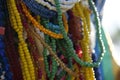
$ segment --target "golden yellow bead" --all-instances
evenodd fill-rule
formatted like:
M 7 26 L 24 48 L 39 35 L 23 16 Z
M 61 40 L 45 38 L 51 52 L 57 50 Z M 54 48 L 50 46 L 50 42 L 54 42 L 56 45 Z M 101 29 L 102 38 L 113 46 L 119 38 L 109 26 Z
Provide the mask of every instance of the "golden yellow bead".
M 18 35 L 18 37 L 19 39 L 23 38 L 23 35 Z

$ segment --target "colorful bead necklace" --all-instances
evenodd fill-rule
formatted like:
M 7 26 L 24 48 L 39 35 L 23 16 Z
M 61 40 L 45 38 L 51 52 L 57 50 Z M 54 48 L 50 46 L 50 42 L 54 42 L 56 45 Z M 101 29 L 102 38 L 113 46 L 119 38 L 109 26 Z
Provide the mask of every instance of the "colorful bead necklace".
M 6 0 L 1 0 L 0 3 L 0 79 L 5 80 L 92 80 L 99 79 L 101 78 L 95 75 L 100 73 L 99 72 L 98 68 L 97 68 L 100 64 L 104 55 L 105 51 L 104 43 L 102 39 L 101 27 L 98 14 L 94 4 L 92 0 L 10 0 L 4 1 Z M 92 43 L 90 35 L 92 31 L 90 23 L 91 23 L 91 18 L 90 18 L 92 11 L 96 22 L 96 33 L 97 41 L 98 41 L 101 53 L 97 60 L 96 61 L 95 56 L 92 51 Z M 4 28 L 6 28 L 5 38 L 4 36 Z M 5 45 L 4 42 L 4 37 L 5 39 Z M 91 58 L 94 57 L 93 59 Z M 8 62 L 9 59 L 9 64 Z
M 50 73 L 50 76 L 47 77 L 50 77 L 50 80 L 53 80 L 55 75 L 57 71 L 57 63 L 53 57 L 51 60 L 52 62 L 51 66 L 52 64 L 52 71 L 48 73 Z M 55 54 L 56 52 L 56 40 L 52 38 L 50 38 L 51 40 L 51 42 L 49 42 L 49 38 L 46 34 L 45 36 L 45 39 L 48 44 L 52 46 L 51 47 Z M 42 20 L 45 27 L 48 28 L 47 26 L 48 22 L 47 20 Z
M 23 78 L 26 80 L 26 79 L 29 80 L 35 80 L 35 74 L 34 67 L 31 56 L 27 47 L 27 45 L 24 40 L 23 35 L 23 27 L 21 21 L 20 15 L 17 9 L 16 4 L 14 0 L 11 0 L 7 2 L 8 6 L 9 13 L 11 21 L 12 26 L 18 34 L 19 43 L 18 44 L 19 56 L 20 54 L 22 68 Z
M 39 4 L 34 0 L 29 0 L 31 1 L 27 0 L 23 0 L 26 5 L 28 6 L 31 11 L 37 15 L 40 15 L 41 17 L 48 18 L 48 19 L 53 17 L 54 16 L 58 15 L 56 13 L 56 12 L 53 11 L 48 9 L 43 6 Z
M 43 32 L 48 35 L 49 35 L 54 38 L 60 38 L 60 39 L 64 37 L 60 34 L 57 34 L 47 29 L 46 29 L 35 20 L 30 14 L 27 10 L 27 9 L 23 3 L 21 3 L 23 10 L 27 18 L 32 22 L 34 26 L 38 28 Z M 68 28 L 64 28 L 66 29 Z M 66 31 L 67 31 L 68 30 L 66 30 Z
M 35 60 L 34 61 L 36 64 L 38 68 L 37 70 L 38 70 L 37 74 L 38 74 L 38 78 L 37 79 L 41 79 L 42 78 L 42 80 L 45 80 L 46 79 L 46 74 L 45 71 L 44 71 L 45 69 L 44 69 L 44 63 L 43 63 L 44 61 L 43 61 L 43 56 L 41 55 L 41 52 L 39 53 L 39 50 L 37 50 L 37 47 L 36 47 L 37 45 L 35 45 L 35 42 L 36 40 L 33 39 L 34 37 L 31 37 L 31 36 L 34 36 L 29 32 L 28 28 L 30 27 L 25 22 L 23 22 L 23 24 L 27 32 L 27 33 L 29 36 L 28 36 L 28 39 L 31 45 L 31 49 L 30 49 L 32 51 L 33 56 Z M 42 71 L 42 74 L 41 74 L 41 71 Z M 23 21 L 25 21 L 25 19 Z M 41 69 L 43 69 L 41 70 Z M 37 43 L 38 44 L 38 43 Z M 38 54 L 39 53 L 39 54 Z M 39 65 L 40 65 L 40 66 Z
M 29 29 L 34 36 L 35 36 L 40 40 L 44 47 L 46 47 L 49 51 L 51 56 L 53 56 L 57 62 L 61 67 L 63 69 L 71 75 L 76 76 L 78 76 L 68 68 L 67 68 L 63 62 L 61 62 L 61 61 L 57 56 L 56 54 L 55 56 L 55 54 L 52 50 L 50 46 L 47 45 L 49 44 L 46 44 L 42 38 L 40 38 L 42 37 L 37 34 L 31 29 Z
M 103 44 L 103 41 L 100 39 L 100 41 L 102 43 L 101 45 L 103 49 L 102 49 L 102 52 L 98 60 L 96 63 L 95 62 L 94 63 L 84 62 L 77 57 L 77 55 L 76 56 L 74 50 L 72 49 L 72 46 L 73 46 L 72 43 L 69 38 L 67 37 L 66 33 L 65 34 L 64 27 L 63 27 L 63 22 L 62 22 L 62 19 L 61 20 L 62 16 L 61 17 L 62 14 L 60 10 L 60 5 L 59 5 L 59 2 L 57 0 L 55 0 L 55 3 L 56 3 L 56 7 L 59 13 L 58 13 L 58 22 L 59 22 L 59 26 L 60 26 L 61 32 L 62 32 L 63 36 L 65 39 L 68 45 L 69 45 L 69 53 L 71 53 L 71 55 L 70 56 L 73 56 L 74 59 L 75 59 L 76 62 L 78 62 L 81 66 L 86 66 L 86 67 L 97 67 L 100 63 L 102 59 L 103 55 L 105 51 L 105 49 L 104 49 L 104 44 Z M 96 14 L 95 8 L 93 2 L 91 0 L 89 1 L 92 6 L 94 8 L 93 10 L 95 11 L 95 14 Z M 100 32 L 100 29 L 99 28 L 100 28 L 99 24 L 98 24 L 98 32 Z M 97 19 L 97 24 L 99 20 Z M 95 15 L 95 16 L 98 16 L 98 15 Z M 101 35 L 100 33 L 98 34 Z M 98 17 L 97 17 L 98 18 Z M 100 36 L 99 37 L 100 37 Z

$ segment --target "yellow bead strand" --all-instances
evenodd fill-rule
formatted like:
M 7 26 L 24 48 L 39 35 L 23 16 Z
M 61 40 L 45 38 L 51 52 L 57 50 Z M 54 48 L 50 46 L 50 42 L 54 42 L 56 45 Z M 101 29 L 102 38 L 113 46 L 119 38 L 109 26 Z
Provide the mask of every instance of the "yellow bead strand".
M 80 70 L 78 69 L 80 69 L 76 63 L 73 65 L 73 70 L 76 70 L 74 72 L 78 74 L 80 74 Z M 72 76 L 71 80 L 80 80 L 79 77 L 80 76 L 76 77 Z
M 22 70 L 23 72 L 22 72 L 24 80 L 26 80 L 27 78 L 26 76 L 27 74 L 26 73 L 29 73 L 27 72 L 28 71 L 27 66 L 24 65 L 28 65 L 26 64 L 26 60 L 24 56 L 24 53 L 23 50 L 21 50 L 21 47 L 19 43 L 19 47 L 18 50 L 19 50 L 20 59 L 21 59 L 21 66 L 22 66 Z M 14 28 L 18 31 L 19 29 L 17 28 L 17 24 L 15 19 L 15 16 L 13 16 L 13 11 L 11 10 L 11 8 L 10 8 L 10 4 L 8 4 L 8 9 L 9 9 L 9 12 L 11 16 L 10 20 L 12 24 L 11 25 L 12 25 L 12 28 L 14 26 Z M 24 70 L 25 68 L 26 70 Z M 9 2 L 8 2 L 9 3 Z M 17 29 L 18 29 L 18 30 Z
M 21 21 L 20 15 L 17 9 L 16 4 L 14 0 L 9 0 L 8 3 L 9 10 L 10 14 L 10 19 L 12 26 L 18 34 L 19 43 L 18 47 L 19 49 L 19 53 L 21 61 L 22 66 L 21 64 L 22 67 L 23 65 L 22 69 L 24 69 L 21 71 L 25 71 L 23 73 L 24 78 L 23 76 L 24 80 L 35 80 L 35 74 L 34 67 L 31 56 L 30 55 L 29 51 L 27 47 L 27 45 L 24 40 L 23 35 L 23 27 Z
M 73 9 L 74 14 L 77 16 L 81 17 L 83 22 L 84 33 L 84 37 L 83 40 L 80 41 L 81 46 L 83 51 L 83 60 L 86 61 L 91 62 L 92 60 L 91 59 L 90 52 L 89 48 L 90 49 L 89 45 L 90 45 L 89 39 L 90 41 L 89 37 L 89 33 L 90 29 L 88 26 L 90 26 L 90 21 L 88 19 L 89 19 L 88 15 L 89 17 L 88 13 L 84 14 L 85 12 L 84 11 L 86 8 L 85 9 L 81 3 L 77 3 Z M 93 68 L 89 68 L 83 67 L 85 68 L 82 68 L 84 72 L 84 76 L 85 80 L 94 80 L 94 77 Z M 87 19 L 86 17 L 85 15 L 87 15 Z
M 91 32 L 90 23 L 90 15 L 91 11 L 86 7 L 82 7 L 84 8 L 83 12 L 86 19 L 86 22 L 88 27 L 88 31 Z
M 24 53 L 22 49 L 22 47 L 19 43 L 19 51 L 20 55 L 19 53 L 20 56 L 22 69 L 23 76 L 24 80 L 31 80 L 30 77 L 29 71 L 26 59 L 25 58 Z

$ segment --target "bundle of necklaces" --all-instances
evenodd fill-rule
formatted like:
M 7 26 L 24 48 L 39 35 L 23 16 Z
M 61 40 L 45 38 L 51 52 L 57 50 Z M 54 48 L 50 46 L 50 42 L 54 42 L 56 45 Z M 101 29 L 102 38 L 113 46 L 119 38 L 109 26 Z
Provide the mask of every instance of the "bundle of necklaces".
M 102 29 L 101 24 L 100 22 L 98 13 L 93 1 L 91 0 L 0 0 L 0 80 L 101 80 L 100 77 L 101 76 L 99 71 L 98 68 L 102 61 L 105 51 L 104 42 L 102 38 L 101 27 Z M 99 48 L 100 54 L 98 57 L 94 52 L 94 48 L 92 48 L 92 45 L 96 42 L 91 40 L 91 38 L 95 38 L 90 36 L 93 32 L 91 28 L 91 22 L 92 24 L 91 15 L 92 14 L 94 15 L 95 23 L 95 27 L 96 33 L 94 34 L 96 38 L 99 45 Z

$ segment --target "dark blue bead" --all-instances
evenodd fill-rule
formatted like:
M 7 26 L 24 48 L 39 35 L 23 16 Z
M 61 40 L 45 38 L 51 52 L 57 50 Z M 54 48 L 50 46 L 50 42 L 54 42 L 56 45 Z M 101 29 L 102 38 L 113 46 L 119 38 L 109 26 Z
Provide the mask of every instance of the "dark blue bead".
M 29 7 L 31 11 L 37 15 L 41 15 L 39 16 L 46 18 L 50 18 L 54 17 L 57 13 L 54 11 L 48 9 L 36 2 L 37 1 L 32 0 L 28 1 L 30 0 L 23 0 L 25 4 Z
M 1 21 L 0 19 L 0 26 L 5 26 L 5 21 Z
M 0 35 L 0 41 L 2 41 L 3 40 L 3 36 Z
M 3 42 L 0 42 L 0 49 L 3 49 L 5 46 Z
M 3 60 L 5 67 L 9 67 L 7 63 L 8 63 L 8 60 L 5 55 L 3 58 Z M 6 64 L 6 65 L 5 66 L 5 64 Z
M 6 63 L 5 70 L 5 71 L 9 71 L 10 66 L 9 68 L 9 66 L 11 65 L 7 64 Z
M 6 75 L 7 80 L 12 80 L 12 78 L 13 74 L 10 72 L 6 72 L 5 77 Z
M 1 76 L 3 71 L 5 71 L 6 72 L 5 77 L 5 79 L 3 80 L 12 80 L 12 76 L 10 70 L 10 66 L 8 62 L 8 60 L 5 54 L 5 47 L 4 40 L 4 36 L 1 36 L 0 34 L 0 63 L 3 65 L 1 67 L 3 68 L 0 68 L 0 76 Z M 0 0 L 0 26 L 1 26 L 5 27 L 6 19 L 6 15 L 5 17 L 6 11 L 7 10 L 5 6 L 6 6 L 6 0 Z M 6 77 L 7 76 L 9 77 Z
M 3 57 L 5 56 L 5 53 L 4 49 L 0 49 L 0 56 Z
M 95 74 L 95 76 L 96 80 L 102 80 L 101 73 L 99 67 L 98 68 L 94 68 Z M 98 61 L 97 60 L 97 55 L 96 54 L 92 54 L 93 63 L 94 62 Z
M 0 14 L 0 19 L 4 18 L 5 17 L 5 13 L 1 11 Z

